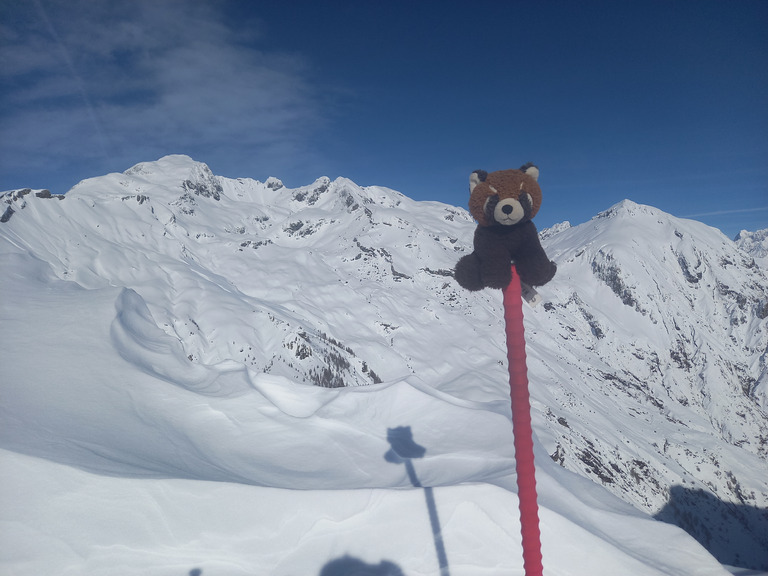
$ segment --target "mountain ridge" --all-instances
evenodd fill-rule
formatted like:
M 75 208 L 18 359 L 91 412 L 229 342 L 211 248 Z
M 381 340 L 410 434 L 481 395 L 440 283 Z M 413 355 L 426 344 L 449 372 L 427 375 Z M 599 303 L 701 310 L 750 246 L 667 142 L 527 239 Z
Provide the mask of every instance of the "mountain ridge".
M 406 380 L 454 402 L 506 415 L 503 327 L 499 292 L 465 293 L 450 278 L 454 263 L 470 249 L 474 224 L 466 210 L 434 202 L 416 202 L 390 189 L 323 177 L 306 186 L 288 190 L 276 177 L 263 181 L 216 177 L 207 166 L 184 156 L 172 156 L 78 184 L 59 203 L 32 193 L 1 196 L 13 211 L 0 228 L 6 251 L 31 254 L 48 265 L 58 279 L 89 289 L 121 288 L 112 336 L 125 360 L 152 374 L 202 394 L 237 393 L 242 382 L 222 391 L 214 376 L 241 366 L 288 410 L 300 415 L 309 410 L 275 392 L 304 382 L 326 387 L 363 386 Z M 554 280 L 540 290 L 545 303 L 525 313 L 534 427 L 544 450 L 563 467 L 596 482 L 638 508 L 680 523 L 693 513 L 699 499 L 668 507 L 674 486 L 686 486 L 751 510 L 767 507 L 764 474 L 768 443 L 766 354 L 768 302 L 765 272 L 729 239 L 710 227 L 625 200 L 578 226 L 563 224 L 541 232 L 543 246 L 560 267 Z M 688 529 L 703 540 L 709 523 L 727 528 L 744 543 L 733 552 L 741 560 L 766 543 L 752 513 L 733 513 L 723 521 L 719 508 Z M 156 357 L 146 343 L 166 352 Z

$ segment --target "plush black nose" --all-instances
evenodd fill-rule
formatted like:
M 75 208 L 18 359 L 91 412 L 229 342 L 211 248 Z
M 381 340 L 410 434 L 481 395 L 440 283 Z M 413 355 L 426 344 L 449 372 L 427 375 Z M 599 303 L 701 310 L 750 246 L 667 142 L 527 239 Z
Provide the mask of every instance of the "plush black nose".
M 509 214 L 513 212 L 513 206 L 512 206 L 508 204 L 502 207 L 502 212 L 505 214 Z

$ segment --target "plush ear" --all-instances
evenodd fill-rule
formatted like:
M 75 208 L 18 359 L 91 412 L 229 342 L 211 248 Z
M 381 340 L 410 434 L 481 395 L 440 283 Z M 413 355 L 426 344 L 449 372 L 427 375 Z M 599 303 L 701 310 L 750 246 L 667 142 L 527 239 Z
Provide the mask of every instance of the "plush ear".
M 529 162 L 519 169 L 530 176 L 536 181 L 538 181 L 539 174 L 539 170 L 534 164 Z
M 470 194 L 478 184 L 485 181 L 487 177 L 487 172 L 483 170 L 474 170 L 470 176 L 469 183 Z

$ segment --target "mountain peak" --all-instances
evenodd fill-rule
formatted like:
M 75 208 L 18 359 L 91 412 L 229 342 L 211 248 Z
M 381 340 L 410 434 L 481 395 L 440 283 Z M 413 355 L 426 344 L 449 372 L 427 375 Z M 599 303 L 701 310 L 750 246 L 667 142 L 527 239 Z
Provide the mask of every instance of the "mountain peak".
M 132 174 L 136 173 L 143 174 L 156 174 L 171 171 L 181 171 L 188 170 L 197 165 L 208 166 L 202 162 L 197 161 L 187 155 L 181 154 L 170 154 L 162 157 L 156 160 L 143 162 L 138 163 L 124 172 L 126 174 Z
M 279 480 L 302 488 L 313 484 L 310 475 L 281 477 L 281 461 L 262 461 L 244 446 L 227 461 L 222 451 L 252 435 L 240 433 L 240 423 L 261 421 L 251 417 L 256 396 L 271 404 L 255 413 L 284 415 L 310 423 L 326 397 L 310 386 L 402 385 L 508 423 L 508 395 L 500 292 L 467 293 L 451 279 L 459 256 L 471 250 L 475 224 L 466 210 L 434 202 L 417 202 L 387 188 L 322 177 L 303 187 L 285 188 L 279 180 L 225 179 L 187 156 L 174 155 L 80 183 L 67 202 L 45 200 L 32 193 L 8 196 L 9 206 L 23 212 L 0 224 L 0 254 L 25 274 L 0 274 L 0 280 L 73 288 L 84 315 L 99 303 L 97 343 L 61 341 L 63 360 L 84 348 L 120 354 L 122 364 L 154 378 L 152 390 L 170 382 L 198 405 L 216 396 L 244 396 L 215 402 L 216 445 L 211 452 L 217 464 L 200 471 L 193 460 L 178 462 L 178 471 L 193 477 L 266 483 L 265 469 L 274 469 Z M 655 514 L 669 502 L 672 485 L 685 485 L 717 496 L 718 502 L 758 508 L 768 504 L 764 469 L 768 446 L 768 371 L 764 352 L 768 343 L 768 280 L 750 258 L 717 230 L 625 199 L 581 226 L 559 225 L 542 234 L 545 251 L 559 265 L 556 277 L 540 290 L 545 304 L 525 314 L 534 426 L 542 448 L 565 469 L 589 478 L 644 511 Z M 112 462 L 134 462 L 118 446 L 99 446 L 106 425 L 113 437 L 128 438 L 131 431 L 90 411 L 60 421 L 63 428 L 38 429 L 34 416 L 18 423 L 18 438 L 36 438 L 48 433 L 58 453 L 81 454 L 82 448 L 66 426 L 90 426 L 88 458 L 108 453 Z M 424 482 L 486 481 L 510 462 L 480 455 L 481 471 L 461 465 L 446 476 L 446 461 L 440 453 L 425 472 Z M 147 404 L 154 416 L 140 419 L 173 431 L 180 413 L 163 402 Z M 167 473 L 157 444 L 140 445 L 141 464 Z M 57 304 L 38 326 L 69 326 L 73 311 Z M 111 386 L 120 392 L 103 398 L 123 398 L 128 379 L 114 378 L 86 387 L 89 396 Z M 680 509 L 680 517 L 696 516 L 700 526 L 725 526 L 726 517 L 702 518 L 693 501 Z M 37 382 L 21 370 L 18 378 L 3 378 L 4 385 L 31 389 Z M 83 379 L 64 378 L 46 410 Z M 206 434 L 190 424 L 182 433 L 196 445 Z M 50 273 L 26 272 L 19 253 Z M 27 409 L 13 404 L 22 394 L 7 394 L 6 413 Z M 375 415 L 399 413 L 377 398 Z M 26 327 L 28 314 L 19 298 L 19 329 Z M 366 471 L 362 449 L 349 465 Z M 766 549 L 759 527 L 753 549 Z M 323 437 L 334 432 L 324 427 L 316 432 Z
M 162 197 L 168 200 L 187 194 L 212 198 L 219 201 L 222 190 L 219 177 L 215 176 L 205 163 L 196 161 L 188 155 L 166 155 L 155 161 L 138 163 L 122 173 L 113 173 L 81 181 L 68 192 L 67 196 L 93 200 L 123 198 L 129 195 L 140 196 L 144 198 Z
M 740 231 L 734 239 L 738 247 L 749 254 L 764 266 L 768 263 L 768 229 L 758 230 L 753 232 L 744 230 Z
M 635 217 L 639 215 L 653 215 L 664 214 L 659 210 L 651 206 L 640 204 L 628 199 L 624 199 L 604 211 L 597 214 L 593 219 L 613 218 L 625 216 L 628 217 Z

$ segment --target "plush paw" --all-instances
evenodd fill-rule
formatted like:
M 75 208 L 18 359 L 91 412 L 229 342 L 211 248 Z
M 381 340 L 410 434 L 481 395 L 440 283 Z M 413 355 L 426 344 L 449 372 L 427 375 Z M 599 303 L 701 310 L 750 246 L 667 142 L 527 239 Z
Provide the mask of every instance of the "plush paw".
M 542 286 L 548 283 L 554 276 L 557 270 L 557 266 L 553 261 L 549 261 L 545 264 L 534 266 L 529 266 L 522 269 L 518 265 L 518 272 L 520 275 L 521 281 L 531 286 Z
M 457 264 L 454 271 L 454 277 L 460 286 L 471 291 L 476 291 L 480 290 L 484 287 L 480 277 L 480 269 L 479 260 L 476 255 L 472 253 L 461 258 Z

